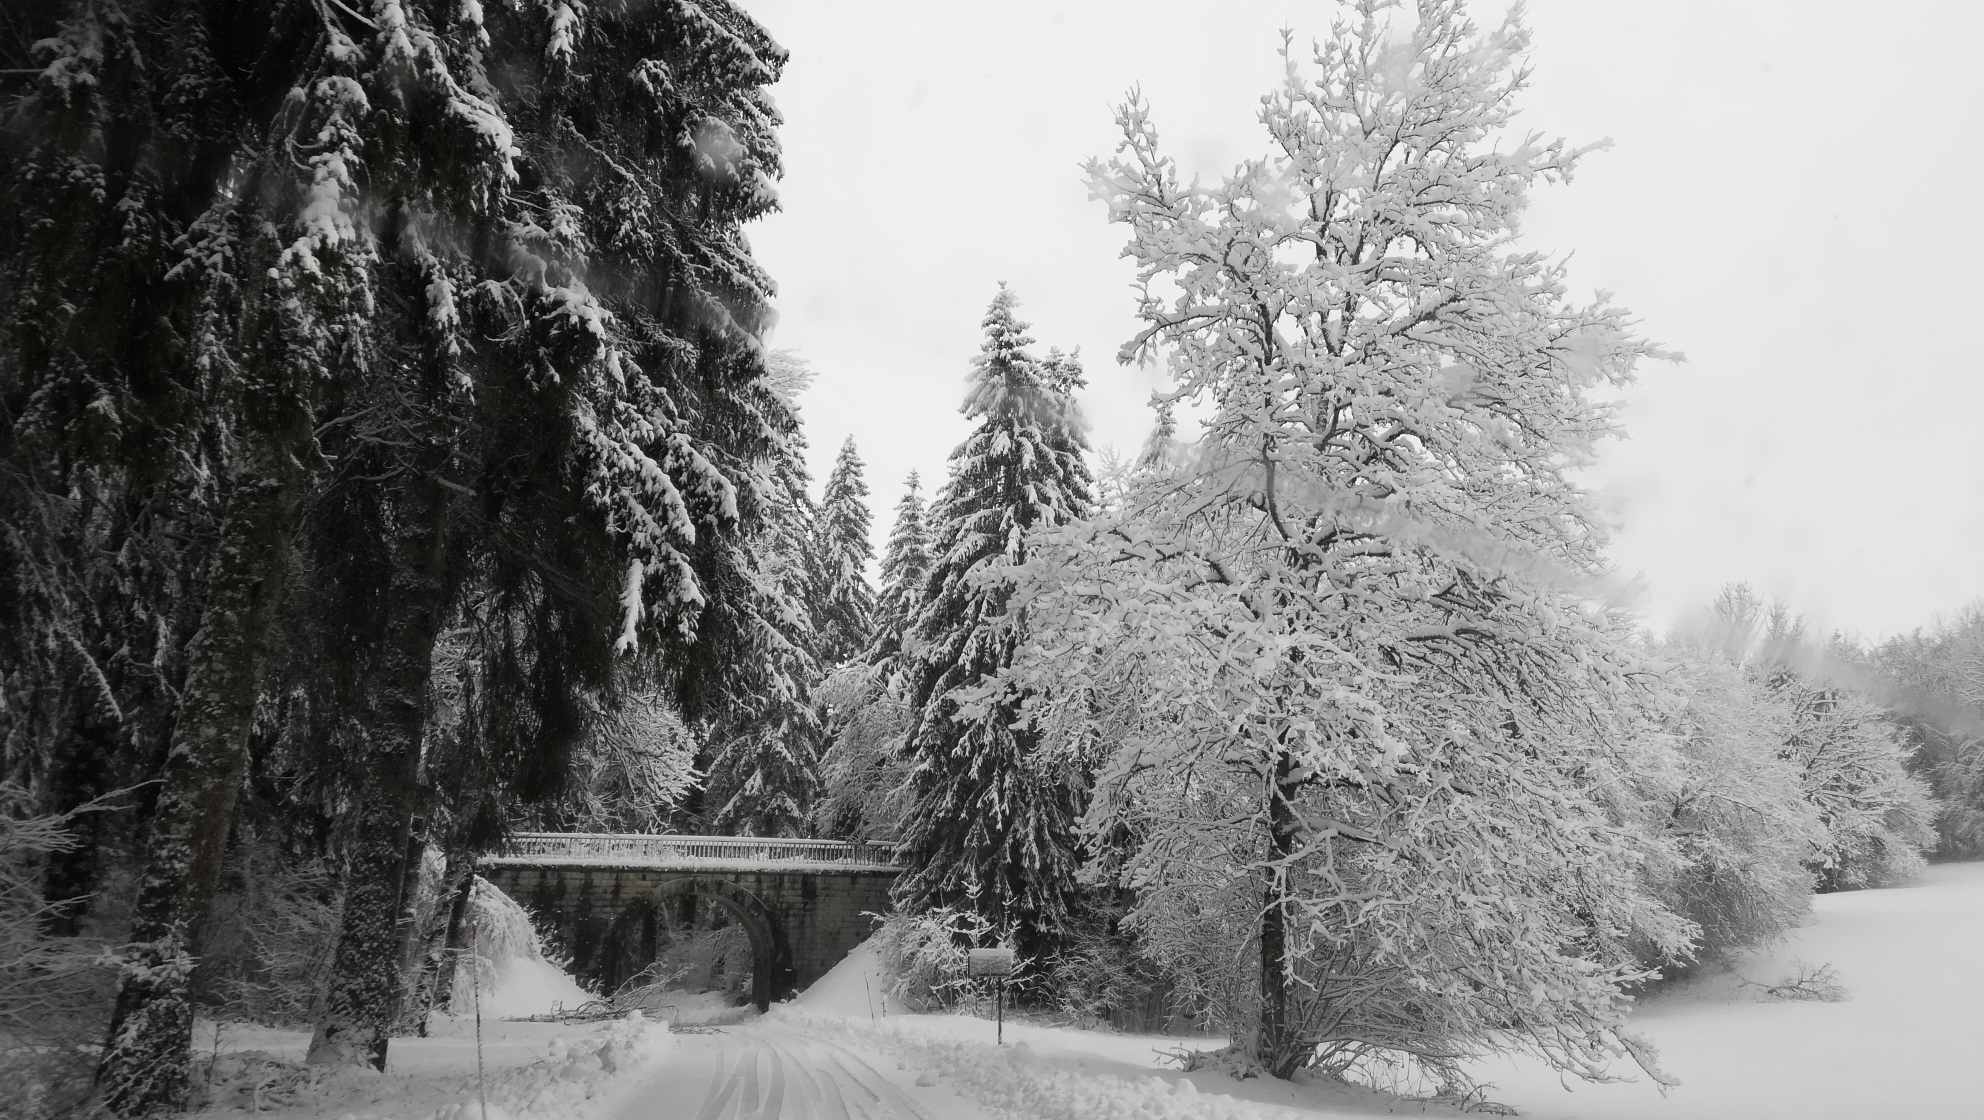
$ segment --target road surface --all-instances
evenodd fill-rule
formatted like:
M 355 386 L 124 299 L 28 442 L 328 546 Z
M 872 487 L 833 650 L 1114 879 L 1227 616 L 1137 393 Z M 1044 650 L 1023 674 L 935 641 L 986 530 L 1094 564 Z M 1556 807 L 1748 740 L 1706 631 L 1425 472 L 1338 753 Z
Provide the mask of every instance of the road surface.
M 981 1120 L 985 1113 L 940 1084 L 917 1085 L 914 1073 L 896 1069 L 893 1061 L 826 1039 L 758 1021 L 723 1027 L 711 1033 L 680 1035 L 675 1048 L 614 1113 L 617 1120 Z

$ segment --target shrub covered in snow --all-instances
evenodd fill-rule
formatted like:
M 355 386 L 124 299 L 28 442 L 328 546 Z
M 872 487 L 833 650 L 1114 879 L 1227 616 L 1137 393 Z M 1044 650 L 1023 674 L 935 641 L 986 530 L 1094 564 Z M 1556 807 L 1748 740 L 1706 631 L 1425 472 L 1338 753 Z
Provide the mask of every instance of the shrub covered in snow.
M 35 813 L 28 792 L 10 783 L 0 783 L 0 1080 L 4 1080 L 5 1115 L 23 1120 L 65 1115 L 89 1094 L 94 1052 L 108 1014 L 113 977 L 103 946 L 82 938 L 46 936 L 42 923 L 53 908 L 41 895 L 40 872 L 43 859 L 74 844 L 66 816 Z
M 970 947 L 991 944 L 993 930 L 988 922 L 972 911 L 940 907 L 919 913 L 892 913 L 885 918 L 873 939 L 888 977 L 887 993 L 918 1012 L 954 1009 L 976 1003 L 976 985 L 966 974 Z

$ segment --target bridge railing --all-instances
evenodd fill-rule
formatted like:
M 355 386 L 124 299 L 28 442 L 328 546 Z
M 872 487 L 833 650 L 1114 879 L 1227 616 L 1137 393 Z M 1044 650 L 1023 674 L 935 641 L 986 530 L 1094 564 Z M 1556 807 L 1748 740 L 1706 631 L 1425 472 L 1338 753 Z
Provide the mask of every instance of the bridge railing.
M 893 843 L 757 837 L 554 833 L 513 834 L 501 857 L 541 862 L 569 860 L 661 864 L 710 860 L 749 863 L 794 862 L 894 867 L 896 855 Z

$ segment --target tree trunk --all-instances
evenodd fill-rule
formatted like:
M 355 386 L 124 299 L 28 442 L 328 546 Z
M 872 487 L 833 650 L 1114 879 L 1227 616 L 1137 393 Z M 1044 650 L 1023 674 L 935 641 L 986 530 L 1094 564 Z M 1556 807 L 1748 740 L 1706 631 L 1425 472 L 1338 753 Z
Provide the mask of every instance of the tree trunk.
M 364 682 L 367 757 L 355 767 L 359 793 L 345 829 L 345 903 L 324 1008 L 307 1057 L 312 1064 L 368 1064 L 383 1071 L 402 992 L 402 896 L 409 839 L 417 800 L 420 756 L 433 651 L 446 607 L 442 574 L 446 503 L 440 487 L 421 479 L 393 494 L 385 545 L 388 567 L 386 592 L 380 599 L 382 645 Z
M 1289 908 L 1286 861 L 1298 842 L 1298 820 L 1287 792 L 1294 765 L 1286 749 L 1277 749 L 1269 797 L 1268 865 L 1263 869 L 1263 896 L 1260 931 L 1260 974 L 1261 1004 L 1258 1040 L 1259 1059 L 1273 1077 L 1288 1079 L 1300 1067 L 1305 1054 L 1290 1024 L 1290 973 L 1287 944 Z
M 468 913 L 475 880 L 474 864 L 471 856 L 450 856 L 450 883 L 460 882 L 452 891 L 452 899 L 440 952 L 433 960 L 432 996 L 429 1007 L 444 1005 L 450 1014 L 463 1014 L 467 1009 L 454 1006 L 452 999 L 461 956 L 469 949 Z
M 194 949 L 218 880 L 233 809 L 247 763 L 247 741 L 270 632 L 282 599 L 302 468 L 271 434 L 261 433 L 247 442 L 206 584 L 201 622 L 188 647 L 186 674 L 155 812 L 150 824 L 123 978 L 98 1076 L 99 1092 L 112 1111 L 125 1116 L 182 1108 L 187 1098 L 193 1012 L 189 991 Z

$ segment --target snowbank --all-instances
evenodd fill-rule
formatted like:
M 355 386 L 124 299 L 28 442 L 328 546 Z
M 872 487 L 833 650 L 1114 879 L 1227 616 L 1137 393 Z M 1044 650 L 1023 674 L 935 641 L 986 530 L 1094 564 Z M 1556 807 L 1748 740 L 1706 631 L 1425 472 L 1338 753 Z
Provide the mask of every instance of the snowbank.
M 622 1019 L 587 1027 L 562 1027 L 529 1061 L 511 1062 L 520 1041 L 527 1045 L 539 1024 L 484 1024 L 490 1060 L 485 1063 L 486 1081 L 478 1091 L 473 1040 L 445 1035 L 432 1039 L 394 1039 L 388 1071 L 384 1075 L 367 1068 L 310 1066 L 299 1060 L 307 1034 L 258 1030 L 244 1033 L 242 1041 L 275 1042 L 273 1049 L 224 1050 L 198 1078 L 204 1097 L 194 1116 L 216 1118 L 241 1112 L 274 1113 L 292 1120 L 335 1117 L 346 1120 L 481 1120 L 483 1095 L 487 1098 L 489 1120 L 581 1120 L 604 1113 L 636 1083 L 635 1076 L 673 1048 L 677 1040 L 663 1027 L 634 1012 Z
M 887 977 L 882 967 L 879 953 L 872 938 L 863 942 L 830 971 L 817 980 L 792 1002 L 793 1006 L 817 1015 L 836 1015 L 871 1019 L 908 1014 L 908 1009 L 898 1000 L 886 993 Z
M 567 974 L 547 961 L 514 958 L 492 963 L 494 976 L 489 989 L 481 992 L 481 1008 L 484 1019 L 521 1018 L 548 1013 L 559 1008 L 576 1008 L 597 998 L 582 988 Z
M 456 969 L 450 1006 L 467 1010 L 479 999 L 483 1018 L 521 1018 L 548 1013 L 559 1008 L 575 1008 L 596 998 L 545 957 L 541 937 L 524 908 L 488 881 L 478 877 L 473 880 L 468 918 L 472 925 L 474 951 L 465 963 L 471 966 Z

